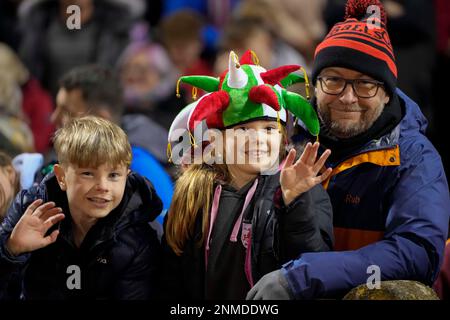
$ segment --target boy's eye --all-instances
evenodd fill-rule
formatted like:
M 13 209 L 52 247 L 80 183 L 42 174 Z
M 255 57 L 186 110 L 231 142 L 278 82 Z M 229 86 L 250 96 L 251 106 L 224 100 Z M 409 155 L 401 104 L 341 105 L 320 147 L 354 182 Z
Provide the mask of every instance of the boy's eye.
M 116 172 L 110 173 L 109 177 L 114 179 L 117 178 L 121 176 L 121 174 Z

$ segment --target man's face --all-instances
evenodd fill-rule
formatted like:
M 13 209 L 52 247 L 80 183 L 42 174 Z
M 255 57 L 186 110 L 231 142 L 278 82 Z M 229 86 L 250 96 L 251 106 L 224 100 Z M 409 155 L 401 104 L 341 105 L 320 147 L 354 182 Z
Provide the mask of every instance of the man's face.
M 354 91 L 351 85 L 348 83 L 345 89 L 340 95 L 331 95 L 324 92 L 318 80 L 317 79 L 316 88 L 317 105 L 319 116 L 323 122 L 329 129 L 332 134 L 339 138 L 350 138 L 368 130 L 378 118 L 383 110 L 384 106 L 389 102 L 389 97 L 383 87 L 379 87 L 376 96 L 369 98 L 359 98 Z M 324 68 L 319 76 L 322 77 L 338 77 L 350 80 L 358 79 L 373 80 L 373 78 L 350 69 L 336 67 Z
M 56 108 L 51 117 L 51 121 L 54 123 L 57 128 L 64 126 L 70 119 L 76 117 L 80 117 L 88 113 L 88 107 L 82 95 L 82 91 L 79 89 L 66 90 L 65 88 L 60 88 L 57 94 L 56 99 Z
M 128 168 L 123 165 L 114 166 L 104 164 L 96 168 L 84 168 L 72 164 L 67 165 L 55 165 L 55 175 L 57 176 L 58 182 L 62 190 L 66 191 L 71 215 L 80 219 L 96 220 L 106 216 L 119 205 L 123 197 L 128 173 Z

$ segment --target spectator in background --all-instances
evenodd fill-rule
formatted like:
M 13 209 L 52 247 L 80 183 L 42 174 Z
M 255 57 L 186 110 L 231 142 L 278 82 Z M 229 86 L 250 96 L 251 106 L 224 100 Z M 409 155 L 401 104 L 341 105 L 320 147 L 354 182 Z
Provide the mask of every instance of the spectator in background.
M 166 136 L 172 120 L 180 110 L 182 101 L 177 99 L 175 93 L 175 86 L 177 79 L 177 74 L 164 48 L 160 45 L 151 41 L 148 34 L 148 26 L 145 24 L 140 24 L 133 27 L 132 37 L 132 41 L 124 51 L 118 63 L 118 69 L 124 92 L 125 114 L 133 113 L 144 114 L 152 120 L 155 132 L 161 126 L 166 130 L 158 130 L 164 136 Z M 165 161 L 166 155 L 164 151 L 165 145 L 159 151 L 163 153 L 155 155 L 161 161 Z M 164 138 L 161 137 L 159 142 L 164 144 Z
M 16 172 L 13 167 L 12 160 L 7 154 L 0 150 L 0 223 L 2 222 L 5 215 L 15 195 L 20 189 L 19 178 Z
M 50 141 L 54 128 L 50 120 L 51 113 L 53 112 L 53 103 L 50 95 L 41 86 L 38 80 L 29 73 L 27 69 L 17 56 L 15 52 L 10 49 L 6 44 L 0 43 L 0 70 L 11 78 L 11 81 L 15 82 L 20 86 L 22 97 L 22 107 L 24 119 L 29 126 L 33 134 L 34 142 L 34 149 L 38 152 L 43 153 L 47 152 L 50 146 Z
M 0 223 L 1 223 L 15 195 L 22 189 L 29 189 L 34 183 L 34 178 L 37 171 L 42 165 L 43 157 L 41 154 L 33 153 L 24 153 L 17 156 L 13 159 L 6 153 L 0 149 Z
M 432 78 L 433 82 L 433 109 L 436 115 L 434 119 L 436 130 L 435 140 L 438 148 L 442 156 L 444 164 L 449 168 L 450 162 L 450 148 L 447 137 L 448 117 L 446 116 L 448 109 L 448 77 L 450 73 L 450 1 L 444 0 L 435 0 L 435 7 L 437 27 L 437 61 L 435 70 Z M 449 179 L 450 177 L 447 172 L 447 179 Z
M 11 156 L 16 155 L 14 154 L 18 154 L 21 152 L 17 148 L 0 130 L 0 150 Z
M 0 42 L 6 43 L 10 46 L 15 50 L 17 50 L 19 45 L 20 39 L 20 34 L 18 28 L 18 18 L 17 14 L 18 8 L 22 0 L 2 0 L 0 3 Z
M 444 253 L 444 257 L 440 272 L 438 277 L 434 284 L 433 288 L 436 292 L 441 300 L 450 300 L 450 240 L 447 240 Z
M 74 67 L 91 63 L 97 63 L 108 66 L 113 66 L 128 41 L 128 34 L 132 19 L 127 8 L 114 2 L 106 0 L 101 1 L 87 0 L 42 0 L 31 2 L 25 1 L 21 9 L 20 22 L 23 37 L 19 49 L 20 55 L 32 74 L 36 76 L 52 94 L 56 94 L 59 78 L 65 73 Z M 71 13 L 67 13 L 68 5 L 76 5 L 80 7 L 80 29 L 69 29 L 66 23 Z
M 288 64 L 297 64 L 305 67 L 305 61 L 301 55 L 276 35 L 275 30 L 271 29 L 270 25 L 260 18 L 238 18 L 231 21 L 225 29 L 219 44 L 219 51 L 214 68 L 216 76 L 220 70 L 225 70 L 228 66 L 228 52 L 231 50 L 236 51 L 237 55 L 242 55 L 246 50 L 250 49 L 258 53 L 259 61 L 261 65 L 265 65 L 269 68 L 277 67 Z
M 277 1 L 263 0 L 242 0 L 233 13 L 233 18 L 254 18 L 263 21 L 273 33 L 274 37 L 287 44 L 296 50 L 308 64 L 312 61 L 315 46 L 322 38 L 325 35 L 326 27 L 322 17 L 322 10 L 326 0 L 318 0 L 314 1 L 306 0 L 281 0 Z
M 436 114 L 435 120 L 436 130 L 436 142 L 440 151 L 444 164 L 448 168 L 450 161 L 450 148 L 448 144 L 447 133 L 447 129 L 448 123 L 446 115 L 448 110 L 448 76 L 450 73 L 450 2 L 447 0 L 434 0 L 437 25 L 437 66 L 433 78 L 433 84 L 434 110 Z M 444 261 L 434 287 L 439 297 L 444 300 L 450 300 L 450 240 L 447 240 L 444 256 Z M 449 174 L 447 169 L 447 180 L 449 179 Z
M 222 30 L 230 21 L 233 11 L 242 0 L 222 0 L 218 1 L 204 0 L 164 0 L 163 3 L 162 13 L 163 17 L 169 16 L 178 11 L 183 10 L 191 10 L 196 12 L 201 15 L 205 22 L 205 24 L 202 30 L 202 38 L 208 52 L 211 51 L 215 52 L 215 49 L 219 35 Z
M 194 74 L 211 75 L 212 71 L 211 66 L 203 59 L 201 55 L 205 47 L 202 36 L 202 29 L 204 26 L 204 20 L 202 16 L 194 11 L 186 10 L 181 10 L 163 18 L 160 25 L 160 34 L 161 40 L 166 48 L 172 62 L 177 69 L 179 75 L 190 75 Z
M 15 196 L 20 189 L 19 184 L 19 179 L 18 175 L 14 169 L 10 157 L 0 149 L 0 224 L 2 223 L 11 204 Z M 1 283 L 0 286 L 1 290 L 0 295 L 2 300 L 10 300 L 17 299 L 20 294 L 20 281 L 21 277 L 19 272 L 16 272 L 10 276 L 7 283 Z
M 219 29 L 223 28 L 228 22 L 231 16 L 232 11 L 242 0 L 223 0 L 219 1 L 199 0 L 165 0 L 163 7 L 163 15 L 168 15 L 172 14 L 177 11 L 185 9 L 193 10 L 201 14 L 207 21 L 210 24 L 216 28 Z
M 0 132 L 4 139 L 8 141 L 3 144 L 9 145 L 11 155 L 14 156 L 20 153 L 34 151 L 34 146 L 33 135 L 28 125 L 24 120 L 24 116 L 22 110 L 22 95 L 20 88 L 12 78 L 3 73 L 0 73 Z
M 75 68 L 63 76 L 60 82 L 60 88 L 57 95 L 55 111 L 52 115 L 52 119 L 57 127 L 61 127 L 72 118 L 90 114 L 121 124 L 129 139 L 132 147 L 132 157 L 131 170 L 136 171 L 151 181 L 163 203 L 163 208 L 168 209 L 170 204 L 173 191 L 171 178 L 159 161 L 155 158 L 154 154 L 159 154 L 159 150 L 154 150 L 161 144 L 153 139 L 159 135 L 155 132 L 151 122 L 144 115 L 130 115 L 122 117 L 124 107 L 123 102 L 122 90 L 119 80 L 110 69 L 94 65 Z M 163 139 L 165 145 L 166 137 Z

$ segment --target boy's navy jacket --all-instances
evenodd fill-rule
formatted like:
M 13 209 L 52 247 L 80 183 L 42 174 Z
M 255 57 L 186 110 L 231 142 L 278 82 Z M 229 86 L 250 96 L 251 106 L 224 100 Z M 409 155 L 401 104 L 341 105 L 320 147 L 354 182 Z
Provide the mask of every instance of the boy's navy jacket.
M 158 292 L 157 281 L 160 257 L 160 245 L 155 232 L 149 224 L 161 213 L 162 203 L 149 181 L 138 174 L 133 172 L 128 175 L 124 196 L 119 206 L 107 216 L 99 220 L 88 232 L 80 247 L 76 248 L 73 243 L 71 222 L 66 193 L 61 190 L 53 173 L 48 174 L 39 185 L 28 190 L 21 191 L 17 196 L 0 228 L 0 299 L 18 298 L 10 294 L 18 291 L 13 285 L 21 275 L 21 299 L 147 299 L 156 297 Z M 14 227 L 28 206 L 36 199 L 47 201 L 53 201 L 62 208 L 66 217 L 56 226 L 60 231 L 56 242 L 46 247 L 15 257 L 11 257 L 5 248 L 5 244 Z M 76 271 L 79 266 L 80 288 L 72 288 L 77 285 Z
M 286 207 L 282 202 L 280 183 L 280 172 L 273 175 L 263 175 L 258 177 L 259 181 L 255 194 L 248 207 L 251 212 L 251 272 L 255 283 L 264 275 L 281 267 L 283 263 L 296 258 L 302 253 L 316 251 L 327 251 L 333 249 L 332 210 L 330 200 L 325 190 L 319 185 L 302 194 Z M 207 298 L 205 290 L 205 245 L 198 245 L 202 235 L 202 213 L 198 212 L 195 224 L 195 229 L 191 237 L 186 243 L 182 255 L 177 256 L 163 237 L 162 245 L 163 249 L 162 290 L 162 296 L 166 299 L 190 299 L 199 300 Z M 225 213 L 233 215 L 232 208 L 228 208 Z M 214 268 L 208 261 L 208 268 Z M 217 263 L 225 263 L 218 258 Z M 232 282 L 227 286 L 233 286 Z

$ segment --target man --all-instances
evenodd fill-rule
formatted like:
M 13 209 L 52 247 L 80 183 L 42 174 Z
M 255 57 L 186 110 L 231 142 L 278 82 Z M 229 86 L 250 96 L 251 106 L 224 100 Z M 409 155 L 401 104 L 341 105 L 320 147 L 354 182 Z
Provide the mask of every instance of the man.
M 379 1 L 364 2 L 378 5 L 380 16 L 366 16 L 371 10 L 354 1 L 348 1 L 346 9 L 346 20 L 335 25 L 321 44 L 316 49 L 312 75 L 316 90 L 315 103 L 321 124 L 320 142 L 322 146 L 333 150 L 327 165 L 333 169 L 330 179 L 324 183 L 332 202 L 334 213 L 335 252 L 307 253 L 261 279 L 248 294 L 249 299 L 293 298 L 308 299 L 323 297 L 340 297 L 354 287 L 367 283 L 377 285 L 375 281 L 407 279 L 419 281 L 431 286 L 436 277 L 442 260 L 449 219 L 450 205 L 448 187 L 442 163 L 438 153 L 424 134 L 427 122 L 417 105 L 396 87 L 397 71 L 392 48 L 386 29 L 385 13 Z M 306 135 L 306 131 L 300 129 L 301 133 L 298 137 Z
M 56 108 L 52 116 L 52 120 L 57 127 L 61 127 L 72 118 L 90 114 L 121 124 L 126 132 L 132 148 L 133 159 L 131 165 L 131 169 L 150 179 L 163 202 L 163 208 L 168 210 L 173 191 L 171 178 L 160 163 L 166 160 L 165 152 L 167 132 L 156 123 L 143 115 L 122 115 L 124 108 L 122 90 L 119 81 L 112 71 L 106 68 L 94 65 L 76 67 L 62 77 L 56 99 Z M 158 219 L 162 222 L 162 217 Z

